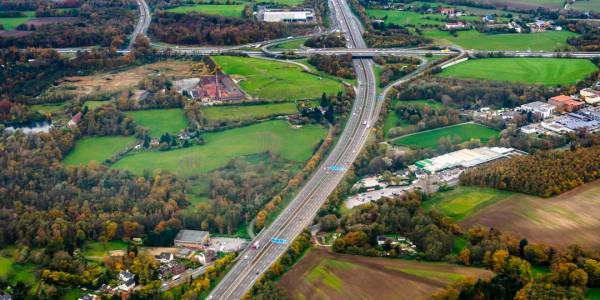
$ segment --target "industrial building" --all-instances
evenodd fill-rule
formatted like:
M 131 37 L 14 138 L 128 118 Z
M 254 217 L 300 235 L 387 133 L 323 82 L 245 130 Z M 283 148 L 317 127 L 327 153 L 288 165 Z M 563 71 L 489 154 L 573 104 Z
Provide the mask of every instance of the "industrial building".
M 415 166 L 420 169 L 429 174 L 434 174 L 440 171 L 452 168 L 463 168 L 465 169 L 513 155 L 518 154 L 518 151 L 512 148 L 496 147 L 479 147 L 481 148 L 469 149 L 464 149 L 439 156 L 429 159 L 422 160 L 415 163 Z
M 215 103 L 241 101 L 247 99 L 246 95 L 236 83 L 227 75 L 218 70 L 214 75 L 208 75 L 192 78 L 177 80 L 173 81 L 174 88 L 180 93 L 188 96 L 195 100 L 205 103 Z
M 591 132 L 597 131 L 600 127 L 600 121 L 594 119 L 594 117 L 584 113 L 569 113 L 569 114 L 550 120 L 541 123 L 541 126 L 545 129 L 556 133 L 563 134 L 576 131 L 585 129 Z
M 260 8 L 257 14 L 258 20 L 266 22 L 274 22 L 297 23 L 310 23 L 315 21 L 315 17 L 313 9 L 274 9 Z
M 559 111 L 572 112 L 577 110 L 583 107 L 584 103 L 580 101 L 578 101 L 574 99 L 570 96 L 564 95 L 561 95 L 553 97 L 549 98 L 547 103 L 555 105 Z
M 180 247 L 194 249 L 204 249 L 207 244 L 208 244 L 209 240 L 209 231 L 185 230 L 180 230 L 174 240 L 174 244 L 176 247 Z
M 547 118 L 554 114 L 556 109 L 555 105 L 539 101 L 536 101 L 524 104 L 519 107 L 519 110 L 527 112 L 532 112 L 532 113 L 537 115 L 543 119 Z

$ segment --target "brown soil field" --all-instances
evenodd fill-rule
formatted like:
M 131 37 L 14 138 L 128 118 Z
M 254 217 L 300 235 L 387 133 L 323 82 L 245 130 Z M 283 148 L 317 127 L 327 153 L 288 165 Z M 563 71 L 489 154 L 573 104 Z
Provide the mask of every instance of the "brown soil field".
M 463 277 L 492 277 L 492 272 L 482 269 L 466 267 L 443 263 L 434 263 L 395 259 L 334 254 L 322 249 L 313 249 L 308 253 L 290 270 L 282 277 L 279 283 L 288 293 L 289 299 L 422 299 L 428 297 L 436 291 L 445 288 L 447 284 Z
M 134 87 L 143 79 L 152 74 L 163 74 L 168 77 L 181 78 L 185 78 L 203 74 L 192 73 L 192 61 L 186 61 L 170 60 L 145 65 L 121 71 L 100 73 L 88 76 L 72 76 L 64 78 L 54 87 L 50 90 L 63 90 L 78 95 L 89 95 L 95 93 L 99 93 L 104 94 L 118 92 Z
M 459 223 L 464 229 L 478 224 L 496 228 L 502 231 L 511 231 L 522 235 L 532 242 L 539 242 L 559 247 L 563 247 L 573 244 L 577 244 L 594 248 L 600 248 L 600 180 L 597 180 L 552 198 L 543 198 L 521 194 L 517 194 L 490 206 Z

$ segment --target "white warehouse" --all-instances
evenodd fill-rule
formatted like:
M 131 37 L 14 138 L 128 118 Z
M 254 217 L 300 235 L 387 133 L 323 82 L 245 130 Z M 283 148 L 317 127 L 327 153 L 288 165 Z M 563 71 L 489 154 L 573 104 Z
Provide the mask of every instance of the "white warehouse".
M 309 9 L 296 10 L 278 9 L 260 9 L 257 15 L 258 19 L 265 22 L 274 22 L 297 23 L 309 23 L 315 21 L 314 11 Z

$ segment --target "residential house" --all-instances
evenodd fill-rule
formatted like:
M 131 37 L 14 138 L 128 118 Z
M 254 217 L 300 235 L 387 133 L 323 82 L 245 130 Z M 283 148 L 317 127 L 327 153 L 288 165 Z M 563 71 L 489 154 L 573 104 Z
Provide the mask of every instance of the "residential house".
M 533 102 L 527 103 L 520 106 L 519 110 L 527 112 L 531 112 L 537 115 L 543 119 L 547 118 L 554 114 L 556 109 L 555 105 L 539 101 L 535 101 Z
M 451 8 L 443 7 L 439 9 L 438 12 L 442 14 L 447 15 L 455 14 L 456 10 L 453 8 Z
M 119 279 L 121 283 L 120 285 L 116 287 L 116 290 L 120 291 L 124 291 L 128 292 L 130 290 L 134 287 L 135 287 L 135 278 L 134 280 L 135 275 L 127 270 L 119 272 Z
M 212 249 L 207 249 L 207 250 L 201 253 L 196 256 L 199 262 L 205 265 L 215 260 L 217 255 L 216 251 Z
M 73 116 L 69 122 L 67 124 L 68 128 L 72 129 L 76 128 L 82 116 L 82 114 L 83 113 L 79 112 L 77 114 Z
M 581 108 L 584 104 L 583 102 L 575 100 L 571 96 L 563 95 L 558 95 L 560 96 L 551 97 L 548 101 L 548 103 L 555 105 L 559 111 L 573 112 Z
M 172 261 L 168 263 L 160 266 L 158 271 L 159 271 L 161 278 L 170 278 L 170 277 L 179 275 L 185 272 L 186 270 L 185 266 L 180 263 L 176 261 Z
M 185 230 L 180 230 L 174 240 L 174 245 L 179 247 L 202 250 L 209 241 L 209 231 Z
M 159 262 L 163 264 L 169 263 L 170 262 L 174 260 L 174 256 L 173 253 L 163 252 L 156 257 Z
M 482 16 L 482 21 L 485 22 L 486 22 L 490 23 L 495 21 L 495 19 L 493 15 L 487 15 L 483 17 Z

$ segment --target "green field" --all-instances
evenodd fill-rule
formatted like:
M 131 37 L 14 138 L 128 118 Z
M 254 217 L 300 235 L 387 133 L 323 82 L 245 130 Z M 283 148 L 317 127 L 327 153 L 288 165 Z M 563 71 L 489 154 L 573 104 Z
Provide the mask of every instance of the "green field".
M 470 49 L 496 51 L 504 50 L 527 51 L 552 51 L 559 47 L 567 46 L 566 42 L 567 38 L 577 36 L 577 34 L 566 31 L 550 31 L 530 34 L 522 33 L 488 34 L 479 32 L 475 30 L 465 31 L 458 31 L 457 37 L 451 36 L 448 32 L 436 30 L 432 31 L 424 31 L 425 37 L 431 38 L 438 44 L 448 45 L 449 44 L 455 44 L 466 49 Z
M 92 110 L 99 107 L 107 105 L 111 103 L 110 101 L 99 101 L 89 100 L 91 101 L 87 101 L 82 105 L 88 107 L 88 109 Z
M 459 186 L 449 191 L 435 193 L 429 200 L 424 202 L 424 207 L 427 209 L 435 209 L 457 221 L 463 220 L 465 218 L 498 201 L 505 199 L 511 195 L 511 192 L 503 191 L 487 188 Z
M 18 25 L 25 23 L 36 16 L 34 11 L 25 11 L 23 12 L 26 16 L 22 17 L 6 18 L 0 18 L 0 24 L 2 24 L 4 28 L 4 30 L 11 30 L 15 29 Z
M 284 159 L 299 162 L 305 161 L 311 156 L 313 147 L 325 136 L 326 129 L 320 126 L 308 125 L 301 128 L 293 128 L 284 121 L 277 120 L 264 122 L 254 125 L 217 132 L 206 133 L 203 136 L 207 144 L 164 152 L 160 151 L 151 151 L 132 154 L 126 156 L 113 165 L 114 168 L 129 170 L 140 175 L 145 169 L 153 170 L 158 169 L 166 170 L 184 176 L 188 176 L 213 170 L 224 166 L 232 159 L 242 156 L 270 151 L 280 154 Z
M 63 161 L 63 165 L 77 165 L 86 164 L 92 161 L 97 161 L 101 163 L 105 160 L 110 158 L 126 148 L 129 145 L 136 141 L 133 136 L 104 136 L 102 137 L 85 137 L 79 140 L 74 147 L 65 157 Z
M 283 103 L 276 103 L 253 105 L 210 106 L 202 109 L 203 114 L 209 121 L 219 121 L 223 120 L 232 121 L 239 120 L 262 119 L 270 117 L 268 116 L 281 115 L 288 115 L 297 112 L 296 104 L 292 102 L 285 102 Z
M 0 256 L 0 278 L 3 279 L 7 279 L 7 277 L 12 268 L 13 260 L 10 258 Z
M 83 247 L 82 252 L 85 257 L 89 257 L 97 259 L 108 255 L 108 252 L 114 250 L 122 250 L 127 249 L 128 244 L 122 241 L 118 240 L 112 240 L 114 241 L 109 241 L 105 244 L 98 241 L 89 241 L 85 243 Z
M 320 97 L 324 91 L 329 94 L 334 94 L 343 90 L 342 84 L 332 79 L 321 77 L 303 72 L 301 67 L 294 64 L 274 61 L 256 58 L 234 57 L 228 56 L 217 56 L 213 58 L 222 69 L 226 73 L 241 79 L 240 86 L 248 93 L 256 98 L 274 100 L 284 100 L 315 99 Z
M 136 124 L 149 129 L 149 135 L 157 137 L 165 133 L 169 133 L 173 134 L 178 133 L 182 130 L 187 127 L 187 122 L 182 109 L 174 108 L 176 109 L 158 109 L 134 111 L 126 113 L 133 118 Z
M 64 108 L 65 103 L 52 103 L 48 104 L 41 104 L 33 105 L 31 106 L 31 110 L 35 110 L 39 111 L 43 113 L 51 113 L 59 111 Z
M 572 4 L 571 7 L 572 9 L 580 11 L 589 11 L 600 12 L 600 0 L 579 0 Z
M 305 2 L 302 0 L 260 0 L 255 2 L 258 4 L 270 4 L 268 5 L 276 4 L 288 6 L 300 6 Z
M 199 5 L 187 6 L 182 6 L 174 8 L 168 9 L 167 12 L 182 13 L 186 13 L 195 12 L 212 15 L 218 15 L 230 17 L 242 17 L 242 13 L 246 4 L 227 5 L 225 4 L 197 4 Z
M 391 110 L 385 120 L 383 130 L 384 130 L 384 134 L 387 138 L 389 132 L 391 128 L 400 127 L 407 128 L 414 125 L 409 124 L 407 121 L 400 119 L 394 111 L 397 105 L 401 103 L 406 106 L 414 106 L 422 108 L 425 106 L 429 106 L 435 109 L 438 109 L 442 107 L 442 104 L 431 99 L 423 100 L 425 99 L 413 100 L 403 100 L 393 99 L 391 106 Z
M 586 295 L 586 299 L 591 300 L 600 300 L 600 288 L 589 288 L 587 293 Z
M 384 19 L 385 24 L 410 25 L 442 25 L 446 23 L 442 20 L 445 20 L 446 16 L 439 14 L 423 14 L 415 12 L 394 10 L 376 9 L 367 9 L 368 16 L 377 19 Z M 457 18 L 458 20 L 469 21 L 477 21 L 481 18 L 478 16 L 462 16 Z
M 273 46 L 272 49 L 281 49 L 285 50 L 290 49 L 298 49 L 302 47 L 308 38 L 301 38 L 299 39 L 294 39 L 292 40 L 279 43 Z
M 469 78 L 487 80 L 494 80 L 527 83 L 531 84 L 554 85 L 573 84 L 586 78 L 590 73 L 594 72 L 597 68 L 590 60 L 580 59 L 552 58 L 491 58 L 489 59 L 479 59 L 471 60 L 455 65 L 443 70 L 440 76 L 460 78 Z
M 460 137 L 462 142 L 475 138 L 480 139 L 482 143 L 486 143 L 492 136 L 497 136 L 499 132 L 495 130 L 479 124 L 468 123 L 425 131 L 418 133 L 403 136 L 393 140 L 393 143 L 397 145 L 422 147 L 423 148 L 436 148 L 438 140 L 443 137 L 448 137 L 452 139 L 456 136 Z

